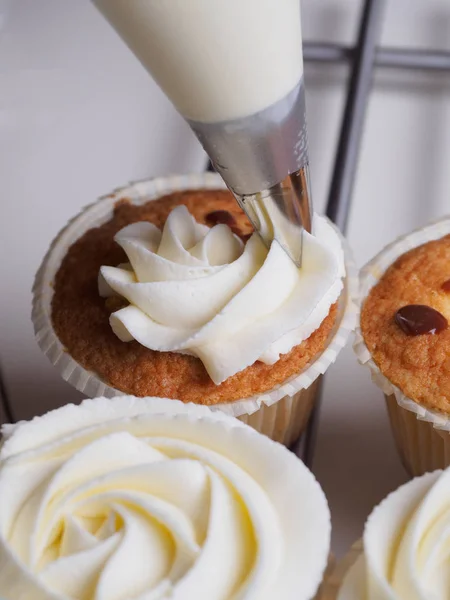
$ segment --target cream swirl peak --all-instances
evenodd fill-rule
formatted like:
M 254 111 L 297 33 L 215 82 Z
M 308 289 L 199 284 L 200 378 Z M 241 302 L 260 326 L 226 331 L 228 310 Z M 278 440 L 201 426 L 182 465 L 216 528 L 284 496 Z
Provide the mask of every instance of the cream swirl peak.
M 325 496 L 311 473 L 291 452 L 234 419 L 202 407 L 164 399 L 123 397 L 110 400 L 103 398 L 84 401 L 81 406 L 68 405 L 39 418 L 4 429 L 5 438 L 0 454 L 0 597 L 5 600 L 175 600 L 310 600 L 316 592 L 326 566 L 330 539 L 330 516 Z
M 268 250 L 255 233 L 244 246 L 226 225 L 217 225 L 211 229 L 196 222 L 185 206 L 178 206 L 170 214 L 162 232 L 148 221 L 131 224 L 118 232 L 115 239 L 128 255 L 129 264 L 121 267 L 101 267 L 99 279 L 99 292 L 103 297 L 115 293 L 126 299 L 130 305 L 112 314 L 110 320 L 113 331 L 123 341 L 135 340 L 153 350 L 186 353 L 199 357 L 212 380 L 217 384 L 258 361 L 273 365 L 280 356 L 305 340 L 319 327 L 343 289 L 342 279 L 345 273 L 343 253 L 338 235 L 325 219 L 314 216 L 314 237 L 304 232 L 302 268 L 298 269 L 276 241 Z
M 450 545 L 450 469 L 427 474 L 404 485 L 387 497 L 373 512 L 367 521 L 364 537 L 364 553 L 348 572 L 337 600 L 448 600 L 450 596 L 450 572 L 449 567 Z

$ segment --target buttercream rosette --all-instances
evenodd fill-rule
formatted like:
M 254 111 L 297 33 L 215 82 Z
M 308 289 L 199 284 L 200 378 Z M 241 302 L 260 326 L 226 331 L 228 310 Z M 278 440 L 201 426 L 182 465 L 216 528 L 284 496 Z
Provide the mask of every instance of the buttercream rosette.
M 389 495 L 372 513 L 367 521 L 362 543 L 357 543 L 326 581 L 321 600 L 447 600 L 449 596 L 449 573 L 448 564 L 450 541 L 450 469 L 425 474 L 411 481 Z
M 172 209 L 162 231 L 150 222 L 133 223 L 119 231 L 114 238 L 127 255 L 129 262 L 117 267 L 102 266 L 99 276 L 99 293 L 106 297 L 115 294 L 127 300 L 129 305 L 111 314 L 110 323 L 115 333 L 124 343 L 134 339 L 151 350 L 186 353 L 199 357 L 214 383 L 218 384 L 259 360 L 267 364 L 275 364 L 281 356 L 305 340 L 319 327 L 342 292 L 345 271 L 343 250 L 338 235 L 326 220 L 314 214 L 314 236 L 304 231 L 302 268 L 297 268 L 278 242 L 273 242 L 269 250 L 257 234 L 253 234 L 245 245 L 226 225 L 220 224 L 210 228 L 195 221 L 184 205 Z
M 138 600 L 186 599 L 207 600 L 310 600 L 316 593 L 326 566 L 330 540 L 330 514 L 324 494 L 311 473 L 291 452 L 232 418 L 202 407 L 165 399 L 124 397 L 86 400 L 79 406 L 69 405 L 27 422 L 5 427 L 0 456 L 0 596 L 5 600 Z

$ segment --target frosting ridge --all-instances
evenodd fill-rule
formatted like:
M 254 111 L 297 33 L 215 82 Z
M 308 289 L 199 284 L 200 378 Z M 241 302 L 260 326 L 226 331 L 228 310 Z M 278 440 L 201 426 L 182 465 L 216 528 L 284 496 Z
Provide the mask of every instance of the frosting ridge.
M 315 236 L 304 232 L 302 268 L 298 269 L 290 260 L 279 244 L 275 241 L 268 250 L 256 233 L 245 244 L 224 224 L 209 228 L 196 222 L 184 206 L 178 206 L 170 213 L 162 232 L 155 226 L 146 222 L 134 223 L 119 231 L 115 239 L 127 254 L 129 265 L 101 268 L 99 276 L 99 291 L 102 296 L 116 294 L 126 299 L 131 304 L 111 315 L 110 322 L 114 333 L 123 341 L 135 340 L 153 350 L 186 353 L 200 358 L 213 381 L 218 384 L 259 360 L 273 365 L 280 356 L 305 340 L 319 327 L 343 289 L 342 279 L 345 273 L 343 254 L 339 238 L 327 221 L 315 215 L 314 220 Z
M 195 598 L 199 600 L 268 600 L 276 596 L 283 600 L 309 600 L 315 594 L 327 561 L 330 533 L 330 518 L 325 496 L 312 475 L 292 453 L 235 420 L 202 407 L 162 399 L 121 398 L 86 400 L 80 407 L 68 406 L 31 421 L 7 428 L 0 452 L 0 595 L 7 600 L 21 599 L 132 600 Z
M 436 600 L 447 600 L 450 596 L 450 578 L 448 566 L 450 543 L 450 469 L 443 471 L 436 471 L 410 481 L 388 496 L 373 512 L 367 522 L 364 535 L 364 553 L 350 570 L 345 578 L 337 600 L 428 600 L 432 598 Z

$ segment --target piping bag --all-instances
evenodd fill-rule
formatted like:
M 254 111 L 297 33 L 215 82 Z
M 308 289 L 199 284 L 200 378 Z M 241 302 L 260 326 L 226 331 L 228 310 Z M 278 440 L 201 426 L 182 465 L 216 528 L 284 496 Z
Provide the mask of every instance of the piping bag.
M 267 246 L 275 239 L 297 265 L 301 266 L 303 230 L 312 231 L 312 211 L 308 170 L 308 159 L 300 9 L 300 0 L 92 0 L 150 73 L 194 131 L 213 164 Z

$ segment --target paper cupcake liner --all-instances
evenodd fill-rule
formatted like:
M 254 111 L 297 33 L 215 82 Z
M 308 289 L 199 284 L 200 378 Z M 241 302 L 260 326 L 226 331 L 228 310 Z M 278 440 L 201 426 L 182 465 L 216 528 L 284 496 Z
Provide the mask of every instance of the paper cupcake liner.
M 354 350 L 360 363 L 370 369 L 373 381 L 385 394 L 391 426 L 399 453 L 406 468 L 414 476 L 450 465 L 450 416 L 427 408 L 408 397 L 383 374 L 373 359 L 365 343 L 360 326 L 360 313 L 362 305 L 370 290 L 379 281 L 386 270 L 398 258 L 406 252 L 425 243 L 438 239 L 450 233 L 450 217 L 445 217 L 398 239 L 384 249 L 360 271 L 360 288 L 357 325 L 355 335 Z
M 115 204 L 125 198 L 136 204 L 142 204 L 172 192 L 190 189 L 210 189 L 225 188 L 225 184 L 219 175 L 213 173 L 173 176 L 135 182 L 98 199 L 95 203 L 88 206 L 61 231 L 52 243 L 37 273 L 33 289 L 33 304 L 32 317 L 36 338 L 41 349 L 65 380 L 89 397 L 101 396 L 112 397 L 126 393 L 109 386 L 94 373 L 86 370 L 69 355 L 57 337 L 51 322 L 51 305 L 53 294 L 53 281 L 68 248 L 88 230 L 101 225 L 112 218 Z M 282 384 L 263 394 L 210 407 L 242 420 L 276 440 L 288 444 L 296 439 L 307 421 L 313 405 L 316 386 L 312 386 L 336 359 L 341 349 L 345 346 L 356 323 L 358 284 L 357 271 L 348 246 L 343 237 L 339 234 L 344 248 L 346 271 L 345 285 L 339 301 L 339 312 L 337 322 L 331 334 L 326 348 L 301 373 L 291 377 Z
M 394 394 L 385 396 L 387 409 L 396 446 L 403 464 L 405 468 L 413 478 L 439 469 L 444 469 L 450 465 L 450 436 L 446 430 L 438 430 L 432 422 L 420 420 L 415 413 L 404 409 L 398 402 Z
M 317 600 L 337 600 L 340 588 L 346 575 L 349 570 L 355 563 L 363 551 L 363 544 L 362 540 L 358 540 L 352 547 L 346 556 L 325 574 L 324 582 L 316 599 Z
M 303 389 L 292 395 L 286 395 L 278 401 L 270 405 L 262 403 L 259 409 L 252 413 L 239 415 L 237 418 L 272 439 L 288 446 L 292 445 L 300 436 L 307 424 L 316 400 L 319 387 L 319 383 L 322 376 L 321 375 L 307 388 Z

